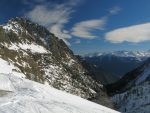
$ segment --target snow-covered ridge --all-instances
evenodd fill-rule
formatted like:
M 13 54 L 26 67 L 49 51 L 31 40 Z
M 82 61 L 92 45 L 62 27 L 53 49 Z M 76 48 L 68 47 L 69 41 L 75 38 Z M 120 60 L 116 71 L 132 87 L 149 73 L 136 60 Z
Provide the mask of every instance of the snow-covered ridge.
M 143 83 L 141 82 L 145 82 L 145 81 L 150 75 L 150 64 L 148 65 L 147 66 L 144 70 L 143 73 L 140 74 L 135 81 L 136 86 L 137 85 Z
M 150 57 L 150 51 L 114 51 L 112 52 L 101 52 L 90 54 L 85 55 L 85 56 L 90 57 L 96 57 L 94 56 L 99 57 L 97 56 L 111 55 L 121 57 L 135 57 L 139 58 L 144 57 Z
M 51 53 L 47 50 L 45 50 L 47 49 L 35 43 L 32 43 L 27 40 L 25 40 L 29 43 L 21 42 L 23 43 L 14 43 L 10 44 L 4 43 L 4 44 L 2 43 L 3 46 L 6 47 L 11 50 L 17 50 L 21 49 L 26 51 L 29 50 L 34 53 Z M 18 36 L 24 31 L 26 31 L 26 34 L 30 35 L 18 22 L 14 21 L 8 21 L 10 22 L 5 25 L 2 25 L 3 28 L 6 33 L 11 32 L 11 31 L 17 35 L 20 40 L 21 40 L 20 38 L 22 37 Z
M 146 81 L 150 76 L 150 64 L 148 59 L 145 64 L 141 67 L 142 68 L 138 70 L 141 70 L 141 73 L 137 75 L 137 77 L 128 83 L 127 83 L 126 87 L 130 86 L 130 85 L 134 87 L 136 84 L 136 86 L 141 84 L 145 82 L 146 82 Z M 131 76 L 132 76 L 132 75 L 131 74 Z
M 14 21 L 11 21 L 5 25 L 2 26 L 5 31 L 5 32 L 9 32 L 13 31 L 16 35 L 18 35 L 20 34 L 18 33 L 23 31 L 23 27 L 22 29 L 21 25 Z
M 93 103 L 76 96 L 69 94 L 66 93 L 62 91 L 60 91 L 50 87 L 50 86 L 40 84 L 23 78 L 19 78 L 15 76 L 7 74 L 0 74 L 0 80 L 3 80 L 3 82 L 0 82 L 0 112 L 11 113 L 118 113 L 118 112 L 103 106 Z M 13 92 L 8 92 L 7 88 L 5 91 L 2 89 L 4 89 L 3 86 L 8 87 L 10 87 L 10 83 L 14 90 L 11 91 Z M 3 92 L 5 92 L 6 90 L 6 93 Z

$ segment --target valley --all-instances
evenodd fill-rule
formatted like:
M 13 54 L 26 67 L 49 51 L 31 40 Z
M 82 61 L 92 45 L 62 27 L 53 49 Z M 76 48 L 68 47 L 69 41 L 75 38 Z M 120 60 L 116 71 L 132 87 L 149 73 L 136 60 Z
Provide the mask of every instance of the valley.
M 86 103 L 93 107 L 88 109 L 89 113 L 93 112 L 96 113 L 103 112 L 109 113 L 113 113 L 118 112 L 110 109 L 114 109 L 124 113 L 149 113 L 150 98 L 149 94 L 150 90 L 149 84 L 150 80 L 150 67 L 149 52 L 140 52 L 122 51 L 118 51 L 107 53 L 102 53 L 84 56 L 74 55 L 67 45 L 60 39 L 50 32 L 45 28 L 24 18 L 17 17 L 9 20 L 7 24 L 0 26 L 0 72 L 0 89 L 1 105 L 6 107 L 0 109 L 0 111 L 17 112 L 26 109 L 27 106 L 26 101 L 30 98 L 34 99 L 30 101 L 31 107 L 29 111 L 34 113 L 47 112 L 59 112 L 70 113 L 72 110 L 74 113 L 81 112 L 88 112 L 84 108 Z M 66 101 L 64 100 L 61 102 L 57 100 L 51 100 L 48 96 L 52 97 L 57 95 L 61 95 L 61 92 L 59 93 L 55 93 L 55 90 L 62 90 L 70 94 L 65 94 L 67 98 L 71 94 L 75 95 L 85 99 L 82 106 L 75 106 L 75 104 L 69 103 L 71 100 Z M 36 98 L 42 98 L 46 98 L 46 100 L 41 100 L 35 101 Z M 58 111 L 55 109 L 49 110 L 52 107 L 57 107 L 60 109 Z M 39 97 L 33 95 L 37 90 L 39 94 Z M 53 90 L 45 93 L 42 93 L 42 90 Z M 15 107 L 13 108 L 10 107 L 12 100 Z M 20 103 L 24 103 L 22 110 L 20 108 Z M 33 106 L 41 106 L 41 110 L 37 108 Z M 22 95 L 27 97 L 24 101 Z M 79 104 L 82 100 L 77 99 Z M 71 101 L 76 102 L 75 98 Z M 65 106 L 64 106 L 60 103 L 65 103 Z M 52 87 L 57 89 L 51 89 Z M 93 102 L 88 102 L 87 100 L 91 101 Z M 50 107 L 49 109 L 48 105 L 52 106 Z M 15 99 L 20 98 L 21 100 Z

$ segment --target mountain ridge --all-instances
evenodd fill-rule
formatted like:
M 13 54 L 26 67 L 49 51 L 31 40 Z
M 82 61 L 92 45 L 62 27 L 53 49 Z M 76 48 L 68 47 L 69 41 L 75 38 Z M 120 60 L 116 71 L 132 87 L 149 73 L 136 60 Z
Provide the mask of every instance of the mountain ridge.
M 150 95 L 149 97 L 150 89 L 150 58 L 147 60 L 146 60 L 144 64 L 135 69 L 130 72 L 129 72 L 122 77 L 119 81 L 113 84 L 106 86 L 106 88 L 111 95 L 112 96 L 111 98 L 112 100 L 115 104 L 118 110 L 124 113 L 134 113 L 132 112 L 141 113 L 149 113 L 150 103 Z
M 100 93 L 101 92 L 105 93 L 103 90 L 103 86 L 102 84 L 97 82 L 90 76 L 89 77 L 89 72 L 84 68 L 76 57 L 73 53 L 68 47 L 62 39 L 60 39 L 43 27 L 26 19 L 17 17 L 13 19 L 9 20 L 9 22 L 4 25 L 3 24 L 0 28 L 0 57 L 4 63 L 4 65 L 8 63 L 11 70 L 7 71 L 11 73 L 16 73 L 20 75 L 21 77 L 41 83 L 45 84 L 46 83 L 53 87 L 81 97 L 87 99 L 97 98 L 98 95 L 103 98 L 104 97 L 109 98 Z M 103 103 L 107 106 L 108 104 L 109 103 L 104 101 Z M 98 102 L 97 100 L 97 103 L 101 103 L 100 101 Z

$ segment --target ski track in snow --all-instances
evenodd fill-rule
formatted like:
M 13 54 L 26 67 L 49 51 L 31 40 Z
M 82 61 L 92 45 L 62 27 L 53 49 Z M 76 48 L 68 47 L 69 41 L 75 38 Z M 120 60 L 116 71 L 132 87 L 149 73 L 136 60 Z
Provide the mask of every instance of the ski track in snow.
M 108 108 L 83 99 L 79 97 L 69 94 L 66 93 L 50 87 L 50 86 L 45 85 L 34 82 L 23 78 L 19 78 L 19 77 L 7 74 L 0 74 L 0 95 L 2 91 L 5 87 L 7 89 L 6 92 L 9 93 L 0 97 L 0 113 L 117 113 L 117 111 L 112 110 Z

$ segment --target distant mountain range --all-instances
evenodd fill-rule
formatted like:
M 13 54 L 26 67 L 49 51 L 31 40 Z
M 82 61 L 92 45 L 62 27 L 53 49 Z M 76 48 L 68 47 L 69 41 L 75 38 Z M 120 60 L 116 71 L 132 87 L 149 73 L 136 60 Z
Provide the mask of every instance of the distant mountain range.
M 86 57 L 92 57 L 107 56 L 107 55 L 110 56 L 125 57 L 133 57 L 137 58 L 137 60 L 143 59 L 143 57 L 149 57 L 150 55 L 150 50 L 144 51 L 131 51 L 121 50 L 123 51 L 119 51 L 107 52 L 102 52 L 90 53 L 83 56 Z
M 96 68 L 91 69 L 91 71 L 95 73 L 95 75 L 96 79 L 101 81 L 104 84 L 108 84 L 116 81 L 120 78 L 126 73 L 141 65 L 149 56 L 150 58 L 150 51 L 141 52 L 139 51 L 115 51 L 113 52 L 104 52 L 98 53 L 88 54 L 84 56 L 83 57 L 85 61 L 91 65 L 92 65 Z

